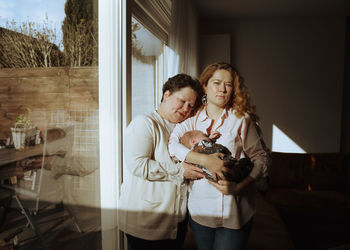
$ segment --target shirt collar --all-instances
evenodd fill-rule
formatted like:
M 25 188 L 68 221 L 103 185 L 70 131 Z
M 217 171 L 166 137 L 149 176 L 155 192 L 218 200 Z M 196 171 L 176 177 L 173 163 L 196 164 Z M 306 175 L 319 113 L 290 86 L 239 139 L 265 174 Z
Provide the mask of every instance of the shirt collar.
M 208 119 L 210 119 L 210 120 L 212 119 L 208 116 L 207 111 L 205 106 L 202 111 L 200 113 L 198 119 L 202 122 L 203 122 Z M 228 115 L 228 109 L 224 109 L 219 118 L 219 121 L 221 117 L 221 121 L 222 120 L 226 119 Z

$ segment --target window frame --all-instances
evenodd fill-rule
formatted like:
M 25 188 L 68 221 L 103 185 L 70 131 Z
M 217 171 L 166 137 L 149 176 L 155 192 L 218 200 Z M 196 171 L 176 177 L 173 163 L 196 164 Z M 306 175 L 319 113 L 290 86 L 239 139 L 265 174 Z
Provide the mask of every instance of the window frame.
M 123 164 L 122 151 L 123 139 L 122 135 L 127 123 L 131 119 L 128 115 L 127 107 L 130 107 L 127 96 L 129 87 L 128 76 L 130 72 L 130 61 L 128 57 L 130 50 L 128 38 L 130 33 L 127 27 L 131 25 L 128 21 L 128 15 L 130 15 L 128 0 L 98 0 L 99 18 L 99 107 L 99 128 L 100 172 L 100 191 L 102 250 L 115 249 L 126 250 L 122 234 L 117 227 L 117 207 L 122 179 Z
M 133 0 L 98 0 L 99 22 L 99 128 L 100 171 L 101 219 L 102 250 L 115 249 L 123 250 L 127 248 L 127 243 L 123 233 L 117 229 L 117 208 L 119 197 L 121 184 L 123 180 L 123 132 L 131 120 L 131 54 L 131 17 Z M 166 49 L 156 60 L 155 93 L 155 108 L 158 108 L 162 94 L 161 88 L 167 75 L 166 54 Z M 163 41 L 165 46 L 167 41 Z

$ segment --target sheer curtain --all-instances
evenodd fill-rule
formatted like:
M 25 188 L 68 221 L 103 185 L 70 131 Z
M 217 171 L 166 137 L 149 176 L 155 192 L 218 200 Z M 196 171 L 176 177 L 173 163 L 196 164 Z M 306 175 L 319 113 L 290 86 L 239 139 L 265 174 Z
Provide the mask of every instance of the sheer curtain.
M 171 19 L 171 25 L 168 40 L 168 44 L 170 48 L 168 52 L 168 77 L 172 76 L 178 73 L 185 73 L 194 77 L 198 77 L 198 15 L 193 0 L 172 0 Z

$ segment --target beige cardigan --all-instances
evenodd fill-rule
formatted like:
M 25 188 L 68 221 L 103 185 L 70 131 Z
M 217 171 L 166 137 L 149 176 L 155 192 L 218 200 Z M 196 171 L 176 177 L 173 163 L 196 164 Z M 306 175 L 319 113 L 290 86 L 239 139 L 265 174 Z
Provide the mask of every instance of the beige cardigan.
M 186 212 L 186 187 L 183 183 L 183 168 L 181 164 L 174 164 L 169 155 L 167 147 L 169 137 L 175 125 L 161 118 L 157 111 L 145 116 L 140 116 L 133 120 L 127 128 L 125 133 L 124 154 L 124 180 L 121 189 L 121 194 L 118 206 L 118 225 L 120 230 L 136 237 L 149 240 L 172 239 L 176 238 L 177 228 L 177 224 L 184 219 Z

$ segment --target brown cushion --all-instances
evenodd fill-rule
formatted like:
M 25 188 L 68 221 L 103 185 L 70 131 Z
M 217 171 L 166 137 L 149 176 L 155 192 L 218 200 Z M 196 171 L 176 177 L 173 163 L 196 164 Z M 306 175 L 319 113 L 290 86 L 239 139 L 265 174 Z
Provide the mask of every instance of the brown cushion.
M 312 154 L 310 155 L 312 162 L 312 167 L 311 174 L 310 183 L 312 190 L 319 190 L 340 191 L 344 191 L 346 187 L 346 180 L 347 176 L 346 169 L 346 160 L 345 156 L 338 153 L 322 153 L 318 154 Z
M 306 190 L 310 181 L 309 181 L 311 166 L 311 159 L 308 154 L 292 153 L 286 153 L 272 152 L 271 157 L 272 161 L 270 171 L 270 184 L 272 188 L 275 187 L 293 188 L 302 189 Z
M 345 193 L 340 192 L 328 191 L 304 191 L 295 189 L 282 188 L 278 189 L 271 189 L 266 193 L 265 198 L 275 206 L 280 212 L 287 213 L 296 213 L 305 214 L 305 213 L 316 216 L 322 214 L 327 214 L 327 217 L 334 216 L 340 217 L 344 216 L 350 219 L 350 196 Z
M 346 160 L 346 165 L 345 169 L 346 173 L 346 188 L 345 192 L 349 195 L 350 195 L 350 154 L 346 154 L 345 156 Z

